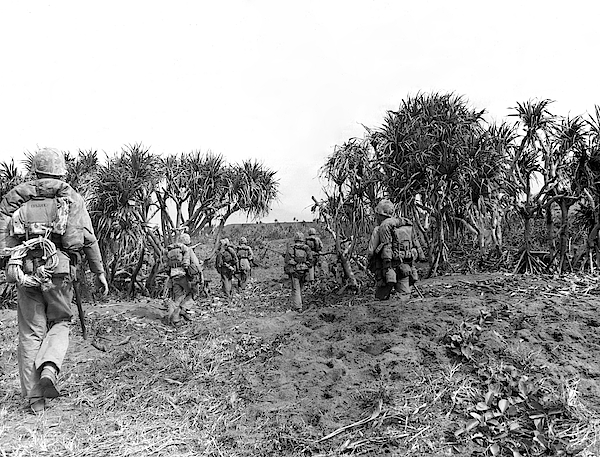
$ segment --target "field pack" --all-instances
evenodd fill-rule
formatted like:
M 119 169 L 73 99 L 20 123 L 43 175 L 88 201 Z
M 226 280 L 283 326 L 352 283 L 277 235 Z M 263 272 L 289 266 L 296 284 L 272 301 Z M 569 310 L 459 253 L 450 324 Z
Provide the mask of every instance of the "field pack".
M 223 262 L 229 265 L 233 265 L 235 262 L 235 257 L 234 253 L 230 247 L 226 247 L 222 254 L 222 258 Z
M 247 247 L 241 246 L 239 246 L 237 251 L 237 255 L 240 260 L 243 259 L 248 259 L 249 257 L 249 251 Z
M 308 254 L 305 247 L 303 245 L 295 244 L 293 247 L 293 259 L 295 263 L 295 271 L 300 272 L 306 271 L 309 269 L 308 260 Z
M 392 246 L 393 260 L 406 261 L 413 260 L 413 255 L 412 250 L 413 246 L 412 239 L 412 225 L 400 225 L 402 226 L 395 227 L 392 232 Z
M 184 248 L 180 244 L 176 243 L 169 246 L 167 252 L 167 257 L 168 265 L 170 269 L 170 276 L 173 278 L 179 278 L 185 276 L 186 272 L 184 268 L 183 262 L 184 256 Z
M 67 232 L 70 207 L 69 199 L 65 197 L 57 197 L 53 198 L 43 197 L 35 197 L 26 202 L 12 214 L 10 235 L 22 239 L 29 239 L 39 236 L 45 236 L 52 234 L 63 236 Z

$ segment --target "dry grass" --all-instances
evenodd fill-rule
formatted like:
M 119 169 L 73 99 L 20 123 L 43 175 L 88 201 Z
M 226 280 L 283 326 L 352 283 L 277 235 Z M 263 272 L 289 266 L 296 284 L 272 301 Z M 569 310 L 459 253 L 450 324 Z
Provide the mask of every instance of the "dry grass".
M 229 302 L 213 300 L 196 313 L 194 321 L 176 330 L 156 320 L 145 319 L 106 305 L 108 313 L 92 312 L 89 317 L 90 342 L 82 342 L 74 328 L 76 346 L 71 350 L 61 378 L 62 397 L 51 402 L 49 411 L 38 417 L 25 413 L 20 395 L 15 357 L 16 337 L 14 321 L 3 321 L 0 384 L 0 456 L 172 456 L 322 456 L 361 455 L 444 456 L 452 450 L 454 431 L 464 424 L 467 411 L 485 395 L 488 387 L 466 363 L 450 358 L 419 359 L 417 363 L 396 366 L 384 351 L 379 358 L 359 352 L 355 360 L 367 361 L 354 373 L 339 376 L 363 376 L 343 385 L 345 390 L 330 389 L 333 396 L 312 401 L 301 388 L 316 387 L 318 371 L 311 371 L 302 379 L 285 379 L 285 364 L 299 352 L 315 359 L 323 358 L 323 380 L 340 368 L 326 366 L 341 349 L 333 344 L 361 333 L 368 343 L 373 337 L 367 329 L 381 329 L 380 338 L 389 338 L 393 331 L 427 343 L 429 348 L 442 345 L 438 336 L 420 333 L 435 327 L 395 324 L 390 326 L 366 325 L 383 308 L 365 295 L 333 297 L 322 290 L 311 291 L 312 309 L 293 319 L 285 311 L 287 291 L 284 283 L 252 281 L 245 292 Z M 548 377 L 540 380 L 545 393 L 565 405 L 565 414 L 553 426 L 553 436 L 570 441 L 570 448 L 587 457 L 600 455 L 600 421 L 598 413 L 584 406 L 577 377 L 562 383 Z M 509 326 L 493 328 L 502 335 L 497 346 L 500 356 L 528 371 L 542 370 L 538 361 L 543 355 L 508 334 Z M 417 300 L 423 307 L 440 299 L 454 300 L 475 288 L 476 283 L 422 288 L 427 298 Z M 359 327 L 350 320 L 354 309 L 361 309 L 366 320 Z M 532 291 L 526 286 L 521 286 L 513 303 Z M 319 318 L 323 305 L 333 320 Z M 286 387 L 298 393 L 296 399 L 288 400 Z M 106 348 L 106 353 L 92 348 L 91 340 Z M 501 361 L 489 369 L 502 372 Z M 325 338 L 331 349 L 320 347 Z M 547 295 L 559 292 L 542 289 Z M 502 286 L 493 283 L 495 292 Z M 476 284 L 478 294 L 483 284 Z M 589 293 L 584 286 L 579 293 Z

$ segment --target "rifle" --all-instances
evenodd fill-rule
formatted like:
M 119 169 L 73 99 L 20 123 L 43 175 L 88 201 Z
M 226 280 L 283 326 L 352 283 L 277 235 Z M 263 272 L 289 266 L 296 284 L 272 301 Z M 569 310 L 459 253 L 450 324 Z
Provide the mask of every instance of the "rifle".
M 87 340 L 87 332 L 85 320 L 85 313 L 83 309 L 82 303 L 81 290 L 81 262 L 81 257 L 79 253 L 75 253 L 72 257 L 76 260 L 75 267 L 75 276 L 73 285 L 76 304 L 77 305 L 78 313 L 82 330 L 82 335 L 84 340 Z

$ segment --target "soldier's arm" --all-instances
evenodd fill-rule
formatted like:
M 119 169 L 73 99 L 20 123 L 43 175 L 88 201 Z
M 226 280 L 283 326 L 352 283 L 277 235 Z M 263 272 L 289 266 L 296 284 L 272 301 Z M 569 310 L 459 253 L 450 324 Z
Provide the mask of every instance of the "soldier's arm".
M 379 232 L 379 226 L 376 226 L 373 230 L 369 243 L 367 251 L 367 259 L 369 259 L 375 255 L 378 251 L 378 246 L 380 245 Z
M 183 257 L 182 261 L 183 267 L 187 269 L 190 265 L 191 261 L 191 257 L 190 250 L 192 249 L 185 245 L 181 244 L 180 245 L 181 249 L 182 248 L 183 253 Z
M 79 216 L 79 223 L 83 230 L 84 240 L 83 250 L 91 270 L 96 276 L 103 289 L 103 294 L 107 295 L 109 291 L 108 283 L 107 282 L 98 241 L 95 235 L 91 220 L 83 199 L 79 194 L 75 194 L 71 210 L 75 210 Z

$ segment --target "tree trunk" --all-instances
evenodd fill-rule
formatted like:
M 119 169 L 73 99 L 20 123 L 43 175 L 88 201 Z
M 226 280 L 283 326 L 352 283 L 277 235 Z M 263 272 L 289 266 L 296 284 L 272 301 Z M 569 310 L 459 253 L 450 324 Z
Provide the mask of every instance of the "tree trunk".
M 145 252 L 145 246 L 142 245 L 140 252 L 138 261 L 132 273 L 130 281 L 128 293 L 131 299 L 135 299 L 135 285 L 137 277 L 143 265 Z
M 552 215 L 552 206 L 550 203 L 545 209 L 546 233 L 546 240 L 549 252 L 549 256 L 550 262 L 554 261 L 556 253 L 556 242 L 554 234 L 554 223 Z
M 561 198 L 559 202 L 561 211 L 561 219 L 560 242 L 559 246 L 560 250 L 559 269 L 559 273 L 561 274 L 565 271 L 567 266 L 566 264 L 568 252 L 568 241 L 570 229 L 568 217 L 569 209 L 571 205 L 565 198 Z

